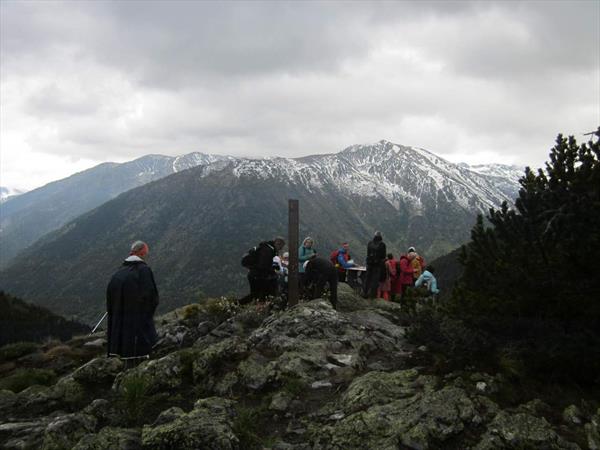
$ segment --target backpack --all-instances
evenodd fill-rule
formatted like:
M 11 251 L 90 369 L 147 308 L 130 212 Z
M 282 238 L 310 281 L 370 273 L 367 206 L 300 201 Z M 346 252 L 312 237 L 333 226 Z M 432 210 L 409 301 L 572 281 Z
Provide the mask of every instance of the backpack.
M 339 264 L 338 260 L 337 259 L 339 255 L 339 250 L 334 250 L 330 255 L 330 259 L 331 263 L 335 266 L 338 266 Z
M 258 254 L 257 249 L 259 248 L 255 246 L 255 247 L 249 249 L 247 253 L 243 255 L 242 259 L 241 260 L 241 265 L 246 268 L 250 269 L 256 266 L 258 262 Z

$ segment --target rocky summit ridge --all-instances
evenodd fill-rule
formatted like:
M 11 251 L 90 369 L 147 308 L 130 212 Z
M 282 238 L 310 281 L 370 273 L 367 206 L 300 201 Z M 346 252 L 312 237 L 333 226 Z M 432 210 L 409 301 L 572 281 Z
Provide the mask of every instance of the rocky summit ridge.
M 204 304 L 187 305 L 156 320 L 161 338 L 156 356 L 127 371 L 120 360 L 99 355 L 66 373 L 51 387 L 31 386 L 19 392 L 0 390 L 0 444 L 1 448 L 84 449 L 237 449 L 254 448 L 289 449 L 559 449 L 600 448 L 600 410 L 588 416 L 572 405 L 557 414 L 539 399 L 508 407 L 501 402 L 497 394 L 507 382 L 499 375 L 463 371 L 437 376 L 425 362 L 428 350 L 408 341 L 406 317 L 398 304 L 381 301 L 366 301 L 357 296 L 345 285 L 340 286 L 339 309 L 335 311 L 326 300 L 318 299 L 279 311 L 252 305 L 243 308 L 223 299 Z M 97 336 L 82 339 L 88 344 L 102 345 Z

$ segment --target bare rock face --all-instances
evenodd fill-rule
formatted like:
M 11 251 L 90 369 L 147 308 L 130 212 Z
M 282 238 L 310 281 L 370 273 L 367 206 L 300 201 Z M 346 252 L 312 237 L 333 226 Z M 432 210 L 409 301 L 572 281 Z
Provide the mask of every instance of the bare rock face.
M 398 304 L 378 300 L 368 301 L 356 296 L 350 288 L 341 284 L 337 311 L 324 299 L 303 302 L 287 310 L 271 312 L 252 304 L 233 315 L 209 322 L 196 312 L 198 307 L 172 312 L 157 320 L 164 344 L 152 358 L 128 370 L 119 359 L 97 357 L 62 377 L 53 386 L 32 386 L 19 393 L 0 390 L 0 448 L 87 449 L 189 449 L 206 448 L 227 450 L 266 447 L 291 450 L 406 449 L 470 448 L 480 450 L 519 449 L 578 449 L 569 439 L 599 450 L 600 411 L 592 415 L 589 408 L 568 406 L 561 415 L 547 413 L 552 408 L 537 398 L 512 408 L 502 408 L 494 395 L 506 388 L 506 379 L 498 375 L 464 371 L 437 376 L 421 363 L 428 350 L 417 350 L 405 338 L 406 319 Z
M 217 450 L 233 450 L 239 448 L 239 442 L 232 429 L 232 424 L 235 413 L 233 408 L 234 402 L 215 397 L 200 400 L 195 404 L 193 410 L 187 414 L 183 413 L 174 415 L 171 421 L 152 427 L 144 427 L 142 434 L 142 445 L 144 449 L 171 449 L 176 448 L 184 450 L 189 450 L 201 448 L 209 448 Z

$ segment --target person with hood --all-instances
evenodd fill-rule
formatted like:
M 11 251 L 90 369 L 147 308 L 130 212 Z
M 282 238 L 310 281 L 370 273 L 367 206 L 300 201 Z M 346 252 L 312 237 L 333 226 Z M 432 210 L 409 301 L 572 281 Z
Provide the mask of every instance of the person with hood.
M 326 259 L 313 255 L 305 264 L 305 274 L 304 278 L 305 288 L 308 293 L 309 299 L 323 298 L 322 297 L 326 283 L 328 284 L 330 296 L 330 301 L 334 309 L 337 309 L 337 294 L 338 272 L 332 262 Z
M 380 283 L 378 288 L 377 297 L 389 301 L 393 295 L 392 288 L 396 278 L 396 262 L 393 257 L 393 254 L 389 253 L 385 261 L 385 268 L 386 278 L 382 281 Z
M 366 268 L 367 268 L 363 295 L 364 298 L 375 298 L 377 294 L 377 290 L 380 282 L 384 280 L 386 276 L 385 269 L 386 246 L 382 239 L 382 235 L 380 231 L 376 231 L 373 239 L 368 243 L 367 247 Z
M 246 267 L 249 269 L 248 278 L 250 289 L 250 294 L 239 300 L 242 305 L 248 303 L 254 300 L 262 300 L 270 296 L 275 297 L 278 293 L 278 275 L 276 271 L 277 267 L 274 263 L 274 258 L 285 245 L 284 239 L 277 236 L 274 240 L 261 242 L 252 250 L 251 257 L 251 263 Z
M 338 271 L 338 282 L 346 282 L 346 273 L 347 269 L 351 268 L 356 266 L 349 253 L 349 244 L 346 242 L 344 242 L 339 249 L 332 252 L 330 259 Z
M 437 294 L 440 292 L 437 286 L 437 281 L 434 275 L 435 271 L 434 267 L 430 265 L 431 266 L 427 266 L 415 283 L 415 287 L 419 287 L 424 286 L 427 288 L 429 294 Z
M 413 280 L 417 280 L 423 271 L 425 266 L 425 262 L 424 258 L 417 253 L 414 247 L 410 247 L 408 250 L 408 254 L 411 260 L 411 264 L 413 268 Z
M 407 256 L 406 254 L 401 255 L 399 262 L 399 269 L 398 280 L 400 287 L 400 292 L 401 300 L 404 295 L 406 291 L 409 286 L 413 286 L 414 282 L 413 273 L 412 259 L 414 259 L 414 253 L 410 252 Z
M 159 301 L 159 296 L 152 270 L 145 262 L 150 249 L 147 244 L 141 241 L 136 241 L 131 246 L 130 255 L 124 261 L 121 268 L 113 275 L 107 287 L 106 294 L 107 320 L 107 356 L 117 356 L 134 364 L 144 358 L 148 358 L 151 351 L 158 339 L 153 319 L 154 314 Z

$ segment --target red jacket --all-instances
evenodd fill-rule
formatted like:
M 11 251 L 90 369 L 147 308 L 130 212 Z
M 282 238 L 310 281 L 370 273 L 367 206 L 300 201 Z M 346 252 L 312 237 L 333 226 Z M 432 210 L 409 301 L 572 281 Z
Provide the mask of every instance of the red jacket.
M 413 269 L 410 261 L 405 254 L 400 257 L 400 274 L 399 278 L 401 284 L 406 285 L 413 285 Z

